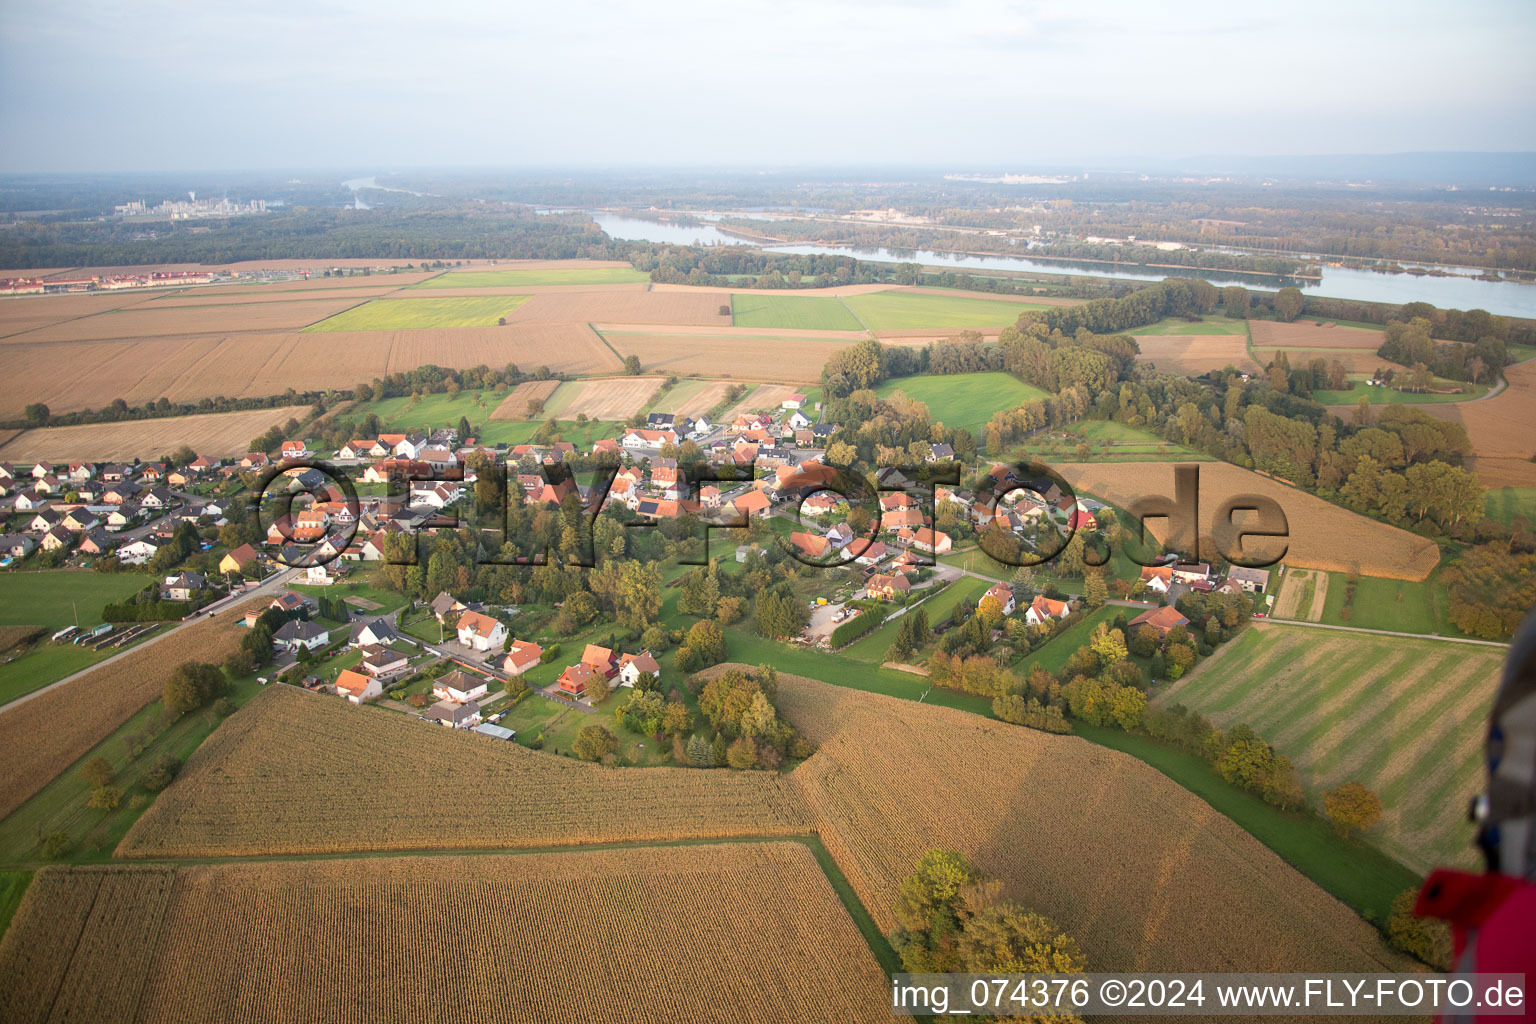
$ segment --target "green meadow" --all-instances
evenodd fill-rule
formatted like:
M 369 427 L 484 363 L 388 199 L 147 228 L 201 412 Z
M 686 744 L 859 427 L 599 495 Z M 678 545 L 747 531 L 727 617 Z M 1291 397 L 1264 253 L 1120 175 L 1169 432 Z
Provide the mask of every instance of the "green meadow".
M 925 403 L 933 420 L 952 428 L 965 429 L 977 436 L 996 411 L 1014 408 L 1026 402 L 1047 397 L 1046 392 L 1002 371 L 941 376 L 919 376 L 891 379 L 881 385 L 877 393 L 886 398 L 899 389 L 911 399 Z
M 629 268 L 574 268 L 576 269 L 500 270 L 448 272 L 410 286 L 415 289 L 430 289 L 615 284 L 649 282 L 649 273 Z
M 785 329 L 858 331 L 863 327 L 841 300 L 835 297 L 784 295 L 733 294 L 731 302 L 734 326 Z
M 528 300 L 526 295 L 484 297 L 380 298 L 342 312 L 305 328 L 305 332 L 350 332 L 490 326 Z
M 1022 313 L 1047 307 L 1035 304 L 905 291 L 891 291 L 849 296 L 842 301 L 858 318 L 862 325 L 872 331 L 936 329 L 1000 328 L 1013 325 Z

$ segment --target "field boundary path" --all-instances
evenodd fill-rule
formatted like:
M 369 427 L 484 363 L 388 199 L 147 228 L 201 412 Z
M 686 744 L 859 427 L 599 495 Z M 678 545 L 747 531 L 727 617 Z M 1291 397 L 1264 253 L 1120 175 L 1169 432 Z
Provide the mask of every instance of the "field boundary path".
M 45 686 L 22 695 L 0 706 L 1 714 L 54 689 L 63 686 L 104 667 L 130 654 L 135 653 L 176 634 L 181 629 L 205 620 L 211 611 L 215 612 L 224 605 L 280 589 L 281 585 L 288 577 L 287 570 L 275 574 L 254 587 L 210 605 L 165 631 L 140 643 L 124 648 L 120 652 Z
M 1290 619 L 1267 618 L 1257 622 L 1285 626 L 1295 626 L 1414 639 L 1436 640 L 1440 641 L 1501 648 L 1508 648 L 1510 643 L 1470 638 L 1454 637 L 1431 633 L 1419 633 L 1373 629 L 1302 620 Z

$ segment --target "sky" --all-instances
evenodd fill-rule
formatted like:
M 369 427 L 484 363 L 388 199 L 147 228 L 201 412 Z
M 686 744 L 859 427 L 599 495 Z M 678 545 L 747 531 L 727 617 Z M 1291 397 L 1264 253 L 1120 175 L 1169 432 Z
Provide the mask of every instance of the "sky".
M 8 0 L 0 15 L 0 171 L 168 171 L 336 167 L 684 165 L 741 168 L 842 164 L 996 167 L 1058 166 L 1106 157 L 1536 150 L 1536 4 L 1525 0 L 1296 0 L 1283 4 L 1125 0 L 781 0 L 767 5 L 694 0 L 541 3 L 312 0 L 233 5 L 104 0 L 32 5 Z

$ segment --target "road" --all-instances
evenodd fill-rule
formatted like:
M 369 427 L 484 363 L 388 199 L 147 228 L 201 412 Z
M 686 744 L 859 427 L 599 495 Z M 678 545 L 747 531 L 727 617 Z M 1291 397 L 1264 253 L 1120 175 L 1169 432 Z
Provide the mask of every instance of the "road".
M 1452 637 L 1442 635 L 1380 630 L 1300 620 L 1272 618 L 1258 621 L 1290 626 L 1297 626 L 1376 635 L 1417 639 L 1429 639 L 1456 643 L 1503 648 L 1510 647 L 1509 643 L 1468 638 Z
M 200 622 L 230 605 L 250 598 L 272 594 L 283 588 L 291 573 L 285 570 L 275 574 L 257 586 L 202 610 L 167 630 L 79 671 L 0 706 L 0 714 L 47 692 L 66 685 L 99 668 L 152 645 L 195 623 Z

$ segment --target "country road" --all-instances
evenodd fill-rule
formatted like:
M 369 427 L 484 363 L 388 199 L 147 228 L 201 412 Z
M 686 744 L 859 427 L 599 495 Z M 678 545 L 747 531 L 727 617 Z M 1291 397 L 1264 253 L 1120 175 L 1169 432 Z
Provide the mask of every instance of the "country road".
M 134 644 L 111 656 L 50 684 L 16 698 L 0 707 L 0 714 L 54 689 L 69 684 L 85 675 L 132 653 L 139 651 L 175 634 L 179 630 L 205 619 L 225 607 L 249 598 L 274 593 L 282 587 L 289 577 L 291 570 L 283 570 L 270 577 L 257 586 L 202 610 L 173 627 L 138 644 Z

